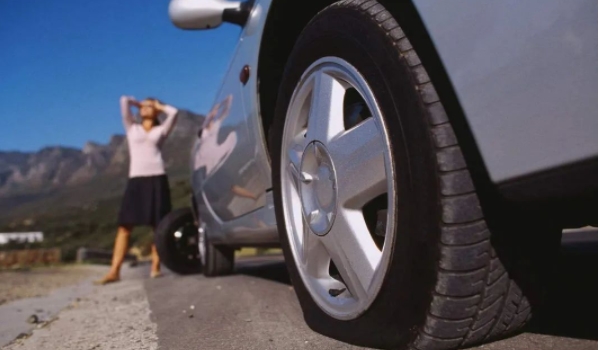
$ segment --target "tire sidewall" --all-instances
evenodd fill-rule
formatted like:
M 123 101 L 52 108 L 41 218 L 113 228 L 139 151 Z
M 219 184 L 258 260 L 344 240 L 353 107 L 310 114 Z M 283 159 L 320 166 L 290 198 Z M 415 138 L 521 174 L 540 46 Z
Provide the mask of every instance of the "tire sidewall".
M 290 276 L 300 302 L 307 324 L 317 332 L 355 344 L 380 347 L 402 346 L 413 341 L 425 319 L 435 285 L 437 268 L 440 212 L 435 156 L 427 126 L 426 112 L 407 64 L 381 28 L 362 12 L 355 9 L 334 6 L 320 13 L 305 29 L 289 58 L 279 92 L 272 133 L 273 184 L 276 214 L 283 249 Z M 317 60 L 327 55 L 342 58 L 359 70 L 374 93 L 383 115 L 391 145 L 395 186 L 398 194 L 395 217 L 396 233 L 392 246 L 391 260 L 381 290 L 369 309 L 355 319 L 347 321 L 334 319 L 320 309 L 304 286 L 291 253 L 282 207 L 280 163 L 282 138 L 287 108 L 294 90 L 304 71 Z

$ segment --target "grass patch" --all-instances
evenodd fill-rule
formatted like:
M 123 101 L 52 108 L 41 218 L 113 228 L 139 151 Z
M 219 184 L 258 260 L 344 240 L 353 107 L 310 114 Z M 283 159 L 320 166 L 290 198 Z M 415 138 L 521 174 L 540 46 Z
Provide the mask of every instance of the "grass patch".
M 281 249 L 279 248 L 243 248 L 241 249 L 236 251 L 235 256 L 238 257 L 264 256 L 267 255 L 281 255 L 282 253 Z

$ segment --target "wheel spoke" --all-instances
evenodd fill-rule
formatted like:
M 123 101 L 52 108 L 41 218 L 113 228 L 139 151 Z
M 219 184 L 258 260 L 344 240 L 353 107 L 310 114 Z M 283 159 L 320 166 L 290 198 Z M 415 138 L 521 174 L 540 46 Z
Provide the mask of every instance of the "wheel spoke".
M 284 220 L 282 224 L 288 239 L 292 258 L 302 283 L 319 308 L 336 319 L 352 320 L 369 308 L 375 299 L 387 273 L 391 252 L 390 236 L 386 236 L 384 245 L 370 231 L 365 218 L 371 207 L 366 204 L 376 198 L 372 207 L 378 214 L 386 192 L 392 199 L 396 194 L 389 185 L 393 178 L 392 159 L 383 116 L 377 105 L 374 92 L 357 69 L 343 59 L 336 57 L 325 57 L 315 62 L 305 71 L 295 87 L 288 106 L 282 138 L 282 152 L 279 167 L 281 186 L 281 198 Z M 387 210 L 395 211 L 393 203 Z M 362 110 L 349 110 L 352 106 Z
M 311 232 L 307 224 L 304 223 L 303 231 L 302 248 L 303 252 L 302 257 L 308 273 L 313 277 L 320 278 L 327 276 L 329 264 L 329 257 L 325 248 L 318 236 Z
M 305 139 L 302 135 L 298 135 L 291 144 L 288 148 L 288 154 L 289 164 L 288 169 L 290 174 L 296 190 L 299 190 L 299 181 L 301 181 L 302 175 L 300 170 L 301 164 L 302 153 L 304 148 L 304 143 Z
M 330 256 L 337 268 L 351 294 L 358 299 L 362 299 L 366 297 L 368 289 L 377 267 L 381 259 L 382 254 L 375 244 L 369 232 L 363 217 L 362 212 L 354 210 L 340 210 L 338 214 L 331 230 L 327 235 L 323 237 L 323 242 Z
M 308 120 L 308 125 L 307 136 L 312 140 L 318 140 L 325 143 L 344 130 L 344 122 L 343 118 L 344 104 L 343 106 L 346 88 L 338 81 L 333 77 L 323 72 L 318 72 L 314 78 L 311 105 Z
M 351 129 L 338 136 L 329 143 L 329 149 L 335 165 L 338 178 L 338 194 L 342 205 L 350 208 L 359 209 L 372 199 L 386 192 L 387 188 L 385 157 L 386 146 L 383 137 L 373 117 L 368 119 Z

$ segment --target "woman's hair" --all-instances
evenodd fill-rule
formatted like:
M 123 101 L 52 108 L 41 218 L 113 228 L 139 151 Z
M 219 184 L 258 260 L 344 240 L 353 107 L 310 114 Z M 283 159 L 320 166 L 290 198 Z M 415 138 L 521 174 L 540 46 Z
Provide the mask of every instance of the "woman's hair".
M 149 101 L 158 102 L 161 104 L 162 104 L 164 103 L 160 100 L 156 98 L 152 97 L 147 97 L 145 100 Z

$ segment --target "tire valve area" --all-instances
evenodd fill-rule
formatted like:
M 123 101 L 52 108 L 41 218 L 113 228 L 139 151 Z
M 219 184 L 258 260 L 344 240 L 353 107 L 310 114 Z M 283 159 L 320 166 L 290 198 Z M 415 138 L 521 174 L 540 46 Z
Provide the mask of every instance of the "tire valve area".
M 363 214 L 369 231 L 378 248 L 382 250 L 385 239 L 387 227 L 387 216 L 388 212 L 387 203 L 387 193 L 379 196 L 367 203 L 363 208 Z

